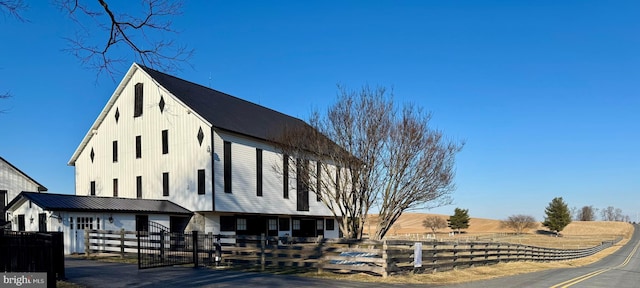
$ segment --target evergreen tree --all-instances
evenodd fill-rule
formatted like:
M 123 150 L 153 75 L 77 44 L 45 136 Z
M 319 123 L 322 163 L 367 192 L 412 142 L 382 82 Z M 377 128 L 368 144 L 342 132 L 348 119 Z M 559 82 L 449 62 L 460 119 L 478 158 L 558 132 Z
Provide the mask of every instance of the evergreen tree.
M 469 227 L 469 222 L 470 218 L 468 214 L 468 209 L 465 209 L 455 208 L 454 213 L 454 215 L 450 216 L 448 220 L 448 226 L 453 230 L 457 230 L 459 234 L 461 229 L 465 229 Z
M 556 197 L 548 205 L 545 210 L 546 216 L 544 222 L 541 224 L 557 234 L 564 229 L 567 225 L 571 223 L 571 214 L 567 204 L 563 201 L 562 197 Z

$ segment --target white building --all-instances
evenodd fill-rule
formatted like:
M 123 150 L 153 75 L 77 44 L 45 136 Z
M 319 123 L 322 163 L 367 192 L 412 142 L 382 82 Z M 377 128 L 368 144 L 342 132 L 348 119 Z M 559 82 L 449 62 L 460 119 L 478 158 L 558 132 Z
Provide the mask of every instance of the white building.
M 9 203 L 9 211 L 16 219 L 11 230 L 18 231 L 63 232 L 64 254 L 85 253 L 85 230 L 105 230 L 118 231 L 122 229 L 129 230 L 147 231 L 149 220 L 173 229 L 184 226 L 192 216 L 192 212 L 167 200 L 131 199 L 112 197 L 82 196 L 46 193 L 22 192 Z
M 12 217 L 7 211 L 8 203 L 12 201 L 21 191 L 35 191 L 42 192 L 47 191 L 47 188 L 40 184 L 22 171 L 0 156 L 0 228 L 12 221 Z
M 316 237 L 334 238 L 339 236 L 338 228 L 330 210 L 306 189 L 296 186 L 296 181 L 284 173 L 278 173 L 274 167 L 284 167 L 284 158 L 271 143 L 287 127 L 304 127 L 308 125 L 301 120 L 215 90 L 174 77 L 134 63 L 119 85 L 69 161 L 69 165 L 75 166 L 75 195 L 143 199 L 167 200 L 195 213 L 186 227 L 172 226 L 172 230 L 195 230 L 217 234 L 255 235 Z

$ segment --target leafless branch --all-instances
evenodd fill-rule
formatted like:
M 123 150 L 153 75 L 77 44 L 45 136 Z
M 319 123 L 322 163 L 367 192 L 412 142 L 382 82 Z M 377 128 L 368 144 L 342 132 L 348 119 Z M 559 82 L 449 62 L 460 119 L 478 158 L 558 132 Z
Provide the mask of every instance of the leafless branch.
M 26 19 L 22 17 L 21 13 L 25 11 L 28 7 L 28 5 L 22 0 L 0 0 L 0 11 L 4 16 L 8 15 L 13 17 L 21 21 L 26 21 Z
M 66 38 L 69 44 L 67 51 L 78 58 L 83 65 L 98 70 L 98 75 L 104 71 L 113 78 L 121 64 L 127 62 L 126 52 L 132 53 L 135 60 L 146 66 L 165 71 L 173 71 L 179 69 L 179 64 L 187 61 L 193 55 L 193 50 L 178 44 L 166 35 L 179 33 L 173 26 L 172 18 L 181 14 L 182 1 L 160 0 L 142 0 L 142 6 L 138 13 L 131 14 L 117 11 L 119 7 L 112 7 L 106 0 L 97 0 L 95 7 L 88 3 L 78 0 L 55 0 L 56 6 L 69 15 L 72 20 L 76 22 L 81 29 L 73 38 Z M 96 41 L 95 32 L 96 28 L 107 35 L 101 40 Z

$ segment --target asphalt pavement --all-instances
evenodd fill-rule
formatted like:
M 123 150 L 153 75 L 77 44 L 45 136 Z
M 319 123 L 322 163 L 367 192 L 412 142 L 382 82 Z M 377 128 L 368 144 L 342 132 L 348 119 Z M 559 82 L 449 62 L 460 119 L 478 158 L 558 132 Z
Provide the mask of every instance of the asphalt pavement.
M 218 270 L 210 268 L 172 267 L 166 267 L 138 270 L 137 265 L 133 264 L 112 263 L 74 258 L 65 258 L 65 264 L 66 281 L 92 288 L 111 287 L 236 287 L 339 287 L 362 288 L 387 287 L 418 287 L 413 285 L 397 285 L 370 283 L 301 277 L 290 275 L 277 275 L 265 273 L 261 273 L 225 270 Z M 423 285 L 419 287 L 427 287 Z

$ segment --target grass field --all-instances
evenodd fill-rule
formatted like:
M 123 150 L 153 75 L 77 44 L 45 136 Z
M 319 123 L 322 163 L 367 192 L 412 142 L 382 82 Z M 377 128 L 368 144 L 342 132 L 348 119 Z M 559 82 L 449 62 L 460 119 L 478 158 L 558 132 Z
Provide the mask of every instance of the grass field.
M 462 234 L 450 235 L 451 229 L 447 228 L 438 231 L 436 238 L 443 240 L 461 239 L 462 240 L 495 241 L 537 246 L 569 249 L 590 247 L 598 245 L 603 241 L 612 240 L 618 237 L 629 238 L 633 231 L 633 227 L 629 223 L 619 222 L 591 221 L 575 221 L 568 225 L 561 233 L 563 237 L 556 237 L 539 223 L 536 227 L 520 235 L 514 235 L 512 230 L 502 227 L 500 220 L 477 218 L 471 218 L 469 228 L 464 230 Z M 437 216 L 447 220 L 448 215 L 443 215 L 416 213 L 404 213 L 388 233 L 386 237 L 390 239 L 396 239 L 400 238 L 420 240 L 424 238 L 433 231 L 422 226 L 422 221 L 428 216 Z M 369 229 L 374 232 L 377 219 L 376 215 L 372 215 L 365 227 L 365 233 L 369 234 Z

